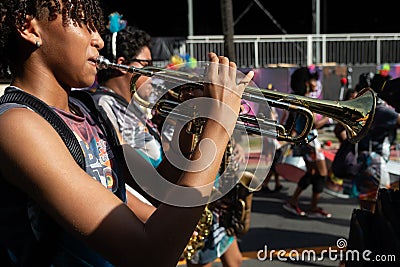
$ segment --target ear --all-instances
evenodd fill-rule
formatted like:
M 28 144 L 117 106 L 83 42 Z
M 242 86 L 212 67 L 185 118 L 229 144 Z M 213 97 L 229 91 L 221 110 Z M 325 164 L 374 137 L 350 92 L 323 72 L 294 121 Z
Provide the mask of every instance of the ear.
M 126 61 L 124 57 L 118 57 L 116 61 L 117 64 L 126 64 L 127 65 Z
M 124 57 L 118 57 L 116 61 L 117 64 L 126 65 L 130 64 L 129 63 Z M 120 72 L 124 74 L 128 73 L 128 72 L 123 70 L 119 70 Z
M 25 25 L 25 29 L 21 30 L 22 29 L 18 29 L 18 33 L 20 34 L 20 37 L 33 45 L 39 47 L 42 43 L 41 37 L 40 35 L 40 31 L 37 19 L 33 18 L 31 17 L 33 16 L 27 16 L 26 19 Z

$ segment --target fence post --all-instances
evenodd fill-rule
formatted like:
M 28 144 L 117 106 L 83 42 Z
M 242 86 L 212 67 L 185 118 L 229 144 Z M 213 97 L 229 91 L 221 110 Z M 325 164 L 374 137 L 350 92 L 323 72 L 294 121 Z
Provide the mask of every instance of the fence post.
M 377 56 L 376 61 L 377 65 L 381 65 L 381 40 L 379 39 L 377 39 L 377 52 L 376 50 Z
M 254 60 L 255 68 L 259 68 L 259 57 L 258 42 L 258 37 L 254 42 L 254 54 L 255 58 Z
M 326 62 L 327 53 L 326 48 L 326 35 L 323 35 L 322 38 L 322 64 L 325 64 Z
M 308 66 L 312 65 L 313 61 L 313 42 L 312 35 L 307 35 L 307 66 Z

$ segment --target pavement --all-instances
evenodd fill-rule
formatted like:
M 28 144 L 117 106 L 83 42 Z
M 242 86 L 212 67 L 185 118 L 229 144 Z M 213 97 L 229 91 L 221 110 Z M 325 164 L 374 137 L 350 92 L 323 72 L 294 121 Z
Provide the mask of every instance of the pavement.
M 266 246 L 270 252 L 272 249 L 289 251 L 292 250 L 300 252 L 306 249 L 314 252 L 319 255 L 322 250 L 337 249 L 339 241 L 347 240 L 349 233 L 350 220 L 353 210 L 359 207 L 358 199 L 348 199 L 338 198 L 322 192 L 322 194 L 319 206 L 332 213 L 332 218 L 326 219 L 314 219 L 292 215 L 282 208 L 283 203 L 291 196 L 296 186 L 295 183 L 282 180 L 282 184 L 288 189 L 284 192 L 272 193 L 258 192 L 254 194 L 251 218 L 251 227 L 249 232 L 240 239 L 240 247 L 245 256 L 248 255 L 254 257 L 250 259 L 245 258 L 242 266 L 248 267 L 269 266 L 339 266 L 339 261 L 323 257 L 323 260 L 307 261 L 291 261 L 287 258 L 273 258 L 263 262 L 259 260 L 254 252 L 257 252 Z M 311 188 L 309 188 L 301 194 L 299 205 L 303 210 L 307 210 L 310 204 L 311 192 Z
M 319 206 L 332 213 L 332 217 L 328 219 L 315 219 L 304 217 L 299 217 L 284 210 L 282 206 L 295 190 L 297 183 L 281 178 L 281 184 L 287 189 L 279 192 L 271 192 L 259 191 L 254 193 L 253 198 L 251 216 L 251 227 L 248 233 L 238 239 L 243 256 L 243 267 L 261 267 L 269 266 L 278 267 L 301 266 L 340 266 L 340 261 L 335 253 L 329 255 L 328 252 L 341 248 L 345 249 L 349 235 L 351 215 L 354 210 L 360 208 L 359 200 L 354 198 L 344 198 L 328 194 L 325 190 L 322 194 Z M 322 142 L 332 141 L 331 145 L 325 148 L 334 153 L 338 147 L 333 134 L 329 128 L 318 135 Z M 303 210 L 307 210 L 310 204 L 311 194 L 311 186 L 304 191 L 300 197 L 299 205 Z M 223 267 L 218 259 L 211 267 Z M 393 158 L 398 159 L 398 151 L 393 151 Z M 307 252 L 303 255 L 316 255 L 311 257 L 301 256 L 302 252 Z M 273 178 L 269 188 L 273 189 L 274 185 Z M 288 253 L 300 256 L 290 258 Z M 186 266 L 183 261 L 178 266 Z M 283 249 L 279 255 L 275 252 Z
M 251 227 L 248 233 L 239 238 L 239 246 L 243 255 L 243 267 L 249 267 L 274 266 L 278 267 L 297 266 L 339 266 L 340 261 L 334 258 L 325 257 L 319 258 L 323 250 L 329 251 L 338 248 L 338 242 L 346 242 L 349 234 L 350 219 L 354 209 L 359 207 L 358 200 L 350 198 L 346 199 L 335 197 L 323 192 L 319 205 L 332 214 L 332 218 L 326 219 L 313 219 L 305 217 L 299 217 L 288 212 L 281 207 L 287 198 L 291 196 L 297 184 L 283 179 L 282 184 L 287 190 L 279 192 L 268 192 L 260 191 L 254 193 L 253 197 L 251 217 Z M 307 257 L 292 261 L 287 257 L 278 258 L 276 254 L 272 253 L 272 250 L 296 251 L 300 254 L 305 250 L 318 255 L 315 260 L 307 260 Z M 311 192 L 310 187 L 301 194 L 299 205 L 305 210 L 309 207 Z M 272 256 L 263 261 L 257 257 L 257 253 L 266 248 L 267 254 Z M 221 262 L 217 261 L 211 267 L 222 267 Z M 259 254 L 261 259 L 265 253 Z M 180 266 L 186 266 L 183 262 Z

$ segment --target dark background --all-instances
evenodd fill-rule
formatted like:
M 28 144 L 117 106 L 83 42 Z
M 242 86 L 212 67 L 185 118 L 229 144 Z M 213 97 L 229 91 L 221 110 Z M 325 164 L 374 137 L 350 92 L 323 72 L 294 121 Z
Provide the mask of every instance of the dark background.
M 245 9 L 254 3 L 249 10 L 234 26 L 234 35 L 256 35 L 283 34 L 282 28 L 288 34 L 313 34 L 312 5 L 312 0 L 282 0 L 278 1 L 264 0 L 258 0 L 262 5 L 272 16 L 276 23 L 257 5 L 251 0 L 232 0 L 234 20 L 238 19 Z M 400 27 L 399 12 L 395 1 L 371 1 L 351 0 L 321 0 L 321 12 L 320 33 L 398 33 Z M 103 0 L 106 14 L 116 11 L 123 15 L 123 19 L 127 20 L 129 25 L 135 25 L 147 31 L 154 37 L 186 37 L 188 33 L 188 7 L 187 0 L 152 1 L 133 0 Z M 222 35 L 220 0 L 193 0 L 193 13 L 194 35 Z

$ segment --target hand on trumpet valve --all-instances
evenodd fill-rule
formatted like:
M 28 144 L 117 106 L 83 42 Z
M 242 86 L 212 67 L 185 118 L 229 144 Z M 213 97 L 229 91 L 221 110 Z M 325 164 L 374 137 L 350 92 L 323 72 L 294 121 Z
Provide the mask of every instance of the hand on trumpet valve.
M 205 80 L 204 95 L 209 96 L 213 98 L 222 102 L 233 109 L 236 113 L 240 111 L 242 95 L 247 84 L 252 79 L 254 75 L 253 71 L 248 72 L 241 80 L 238 84 L 237 81 L 237 68 L 236 63 L 232 62 L 226 57 L 218 56 L 214 53 L 210 53 L 209 56 L 211 62 L 208 68 L 205 76 Z

